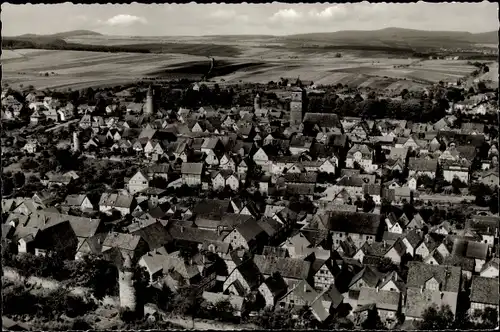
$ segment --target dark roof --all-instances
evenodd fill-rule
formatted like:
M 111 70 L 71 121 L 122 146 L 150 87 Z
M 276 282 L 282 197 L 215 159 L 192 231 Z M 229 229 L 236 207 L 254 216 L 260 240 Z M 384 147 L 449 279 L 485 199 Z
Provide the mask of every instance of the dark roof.
M 198 203 L 193 209 L 193 213 L 199 216 L 218 216 L 222 217 L 223 213 L 229 212 L 229 208 L 231 204 L 230 200 L 207 199 Z
M 249 259 L 237 266 L 237 269 L 243 277 L 247 282 L 251 289 L 260 286 L 261 278 L 261 272 L 254 262 L 250 259 Z
M 305 183 L 288 183 L 286 187 L 286 193 L 292 195 L 313 195 L 314 193 L 315 188 L 315 184 Z
M 309 172 L 311 173 L 285 173 L 284 178 L 285 182 L 296 183 L 316 183 L 317 181 L 317 173 L 313 172 Z
M 468 241 L 466 253 L 466 257 L 477 259 L 486 260 L 488 253 L 488 244 L 474 241 Z
M 193 227 L 182 226 L 173 224 L 167 225 L 167 229 L 169 233 L 174 240 L 192 242 L 201 244 L 205 241 L 209 240 L 214 241 L 220 240 L 217 233 L 209 230 L 205 230 Z
M 377 214 L 366 213 L 345 211 L 330 211 L 325 217 L 327 218 L 321 218 L 322 222 L 322 228 L 327 230 L 351 233 L 377 235 L 380 228 L 381 222 L 381 216 Z
M 259 225 L 256 220 L 252 218 L 244 222 L 237 226 L 235 230 L 239 232 L 246 241 L 248 242 L 252 240 L 256 240 L 259 235 L 266 232 L 259 226 Z
M 258 268 L 262 274 L 267 275 L 271 275 L 275 272 L 279 272 L 279 273 L 283 278 L 298 279 L 306 279 L 309 275 L 309 271 L 311 267 L 311 263 L 302 259 L 294 258 L 282 258 L 271 256 L 255 255 L 253 260 Z
M 141 237 L 137 235 L 128 234 L 124 233 L 110 232 L 106 237 L 103 242 L 103 246 L 133 251 L 136 249 L 140 242 Z
M 166 229 L 161 223 L 157 222 L 142 228 L 130 234 L 134 235 L 138 235 L 145 240 L 151 250 L 156 249 L 162 247 L 172 240 L 172 238 Z
M 411 170 L 417 171 L 434 172 L 437 170 L 437 164 L 438 164 L 437 160 L 433 159 L 414 158 L 410 158 L 408 164 L 408 169 Z
M 473 276 L 472 280 L 470 297 L 470 301 L 480 303 L 489 304 L 498 306 L 499 302 L 499 282 L 498 278 L 489 278 L 478 276 Z
M 350 283 L 349 286 L 350 287 L 355 284 L 355 283 L 361 279 L 368 285 L 371 287 L 376 287 L 379 282 L 380 278 L 380 276 L 378 272 L 374 270 L 374 268 L 370 266 L 365 266 L 361 271 L 352 278 Z
M 414 261 L 410 261 L 408 264 L 407 288 L 419 288 L 424 285 L 430 278 L 434 277 L 437 281 L 441 283 L 441 291 L 453 292 L 458 293 L 460 288 L 461 268 L 459 267 L 443 265 L 432 265 Z
M 264 282 L 269 289 L 271 291 L 275 298 L 279 298 L 284 295 L 287 291 L 288 286 L 281 276 L 277 276 L 273 275 L 269 277 L 268 277 Z
M 181 169 L 181 173 L 184 174 L 190 174 L 201 175 L 203 167 L 203 163 L 190 163 L 184 162 L 186 163 L 182 163 Z

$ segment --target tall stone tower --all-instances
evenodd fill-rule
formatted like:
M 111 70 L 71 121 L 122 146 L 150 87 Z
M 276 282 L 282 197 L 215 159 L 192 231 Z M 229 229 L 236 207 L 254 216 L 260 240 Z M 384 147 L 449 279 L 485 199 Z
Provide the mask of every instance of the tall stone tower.
M 261 98 L 259 94 L 257 94 L 254 99 L 254 110 L 255 112 L 259 110 L 260 108 L 261 110 Z
M 154 112 L 153 94 L 153 90 L 151 85 L 150 85 L 147 92 L 146 104 L 144 108 L 144 113 L 147 114 L 153 114 Z
M 290 104 L 290 125 L 300 125 L 302 122 L 305 106 L 306 101 L 305 92 L 302 88 L 293 88 L 292 92 Z
M 133 281 L 133 275 L 132 264 L 131 259 L 129 255 L 125 255 L 123 265 L 121 269 L 119 269 L 119 291 L 120 307 L 131 311 L 135 312 L 136 308 L 136 296 Z
M 80 151 L 80 147 L 79 134 L 77 131 L 74 131 L 73 134 L 73 152 L 77 152 Z

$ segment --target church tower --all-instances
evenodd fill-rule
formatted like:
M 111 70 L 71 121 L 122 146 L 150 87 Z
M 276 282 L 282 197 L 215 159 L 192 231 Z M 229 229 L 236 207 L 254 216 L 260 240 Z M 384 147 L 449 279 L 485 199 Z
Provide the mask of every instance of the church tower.
M 290 125 L 300 125 L 302 122 L 305 106 L 306 100 L 305 91 L 301 88 L 293 88 L 292 92 L 290 104 Z
M 254 99 L 254 111 L 257 112 L 260 108 L 261 110 L 261 98 L 259 94 L 257 94 Z
M 151 85 L 150 85 L 147 92 L 146 104 L 144 109 L 144 113 L 147 114 L 152 114 L 154 113 L 153 96 L 153 90 Z

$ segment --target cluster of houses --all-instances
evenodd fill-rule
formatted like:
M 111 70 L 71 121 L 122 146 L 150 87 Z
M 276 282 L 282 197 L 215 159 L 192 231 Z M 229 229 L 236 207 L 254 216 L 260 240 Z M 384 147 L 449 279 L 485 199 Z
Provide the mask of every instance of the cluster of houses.
M 84 193 L 68 196 L 56 205 L 49 189 L 31 197 L 2 200 L 2 238 L 16 247 L 17 251 L 43 255 L 50 250 L 62 251 L 70 259 L 80 259 L 86 255 L 96 255 L 112 261 L 119 267 L 138 264 L 147 270 L 152 285 L 169 287 L 174 292 L 187 285 L 193 285 L 207 301 L 230 300 L 239 316 L 264 308 L 298 309 L 307 305 L 316 320 L 323 322 L 340 313 L 361 318 L 375 308 L 385 325 L 394 328 L 404 314 L 406 321 L 419 320 L 427 306 L 448 304 L 454 315 L 463 303 L 458 299 L 469 291 L 470 311 L 498 305 L 498 276 L 498 215 L 484 212 L 473 214 L 461 230 L 447 220 L 435 226 L 416 212 L 409 216 L 401 207 L 406 203 L 460 203 L 470 196 L 427 193 L 421 178 L 441 178 L 450 183 L 459 180 L 466 187 L 478 182 L 498 190 L 498 148 L 480 123 L 456 123 L 457 117 L 451 114 L 433 124 L 388 119 L 375 121 L 326 113 L 306 113 L 307 93 L 302 89 L 292 88 L 290 105 L 291 111 L 266 109 L 257 94 L 253 108 L 216 109 L 206 106 L 175 111 L 155 111 L 151 89 L 144 104 L 128 107 L 123 118 L 94 113 L 90 106 L 80 113 L 77 130 L 73 134 L 73 150 L 94 158 L 114 156 L 124 160 L 140 160 L 142 167 L 131 177 L 126 179 L 123 190 L 104 192 L 96 202 Z M 67 116 L 56 100 L 30 93 L 28 102 L 35 118 L 55 110 L 54 122 L 65 122 L 75 114 L 72 109 Z M 167 190 L 185 186 L 213 192 L 228 191 L 231 199 L 173 199 Z M 101 219 L 69 215 L 75 208 L 83 215 L 97 212 L 127 216 L 128 223 L 119 233 Z M 77 171 L 49 174 L 42 184 L 65 186 L 78 177 Z M 26 153 L 35 153 L 42 145 L 31 139 L 25 146 Z M 389 212 L 380 212 L 384 201 L 392 204 Z M 374 201 L 368 209 L 355 202 Z M 158 178 L 162 178 L 165 186 L 155 187 Z M 387 174 L 400 174 L 383 183 Z M 480 169 L 473 169 L 473 161 L 480 162 Z M 301 208 L 311 202 L 314 209 Z M 389 260 L 393 268 L 383 268 Z

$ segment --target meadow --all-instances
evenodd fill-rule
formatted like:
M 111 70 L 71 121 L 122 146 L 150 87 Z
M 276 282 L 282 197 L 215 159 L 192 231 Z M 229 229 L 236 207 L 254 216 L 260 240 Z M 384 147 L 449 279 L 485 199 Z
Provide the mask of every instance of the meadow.
M 280 48 L 275 45 L 267 46 L 260 44 L 264 42 L 273 43 L 272 39 L 257 39 L 235 42 L 239 55 L 214 56 L 216 63 L 209 80 L 216 82 L 243 82 L 266 83 L 270 81 L 279 81 L 282 77 L 312 81 L 318 85 L 334 85 L 339 83 L 351 86 L 390 90 L 396 92 L 406 89 L 422 89 L 429 84 L 441 81 L 452 82 L 471 73 L 476 68 L 468 65 L 466 60 L 424 60 L 408 57 L 389 55 L 382 52 L 342 51 L 342 57 L 337 57 L 337 51 L 305 52 Z M 143 78 L 182 79 L 200 80 L 210 69 L 209 48 L 206 56 L 202 56 L 204 46 L 195 37 L 182 40 L 162 37 L 157 40 L 143 39 L 144 44 L 166 42 L 172 44 L 178 41 L 194 43 L 189 48 L 195 55 L 172 53 L 166 48 L 163 53 L 118 53 L 83 51 L 26 49 L 4 50 L 2 56 L 4 82 L 14 87 L 27 87 L 31 85 L 38 89 L 79 89 L 88 87 L 109 86 L 129 83 Z M 118 45 L 139 44 L 140 38 L 129 37 L 114 39 L 107 36 L 87 38 L 96 44 L 107 42 Z M 79 37 L 74 40 L 82 43 L 86 37 Z M 491 71 L 484 78 L 494 79 Z M 214 37 L 215 42 L 220 43 L 220 40 Z M 179 52 L 175 47 L 172 52 Z

